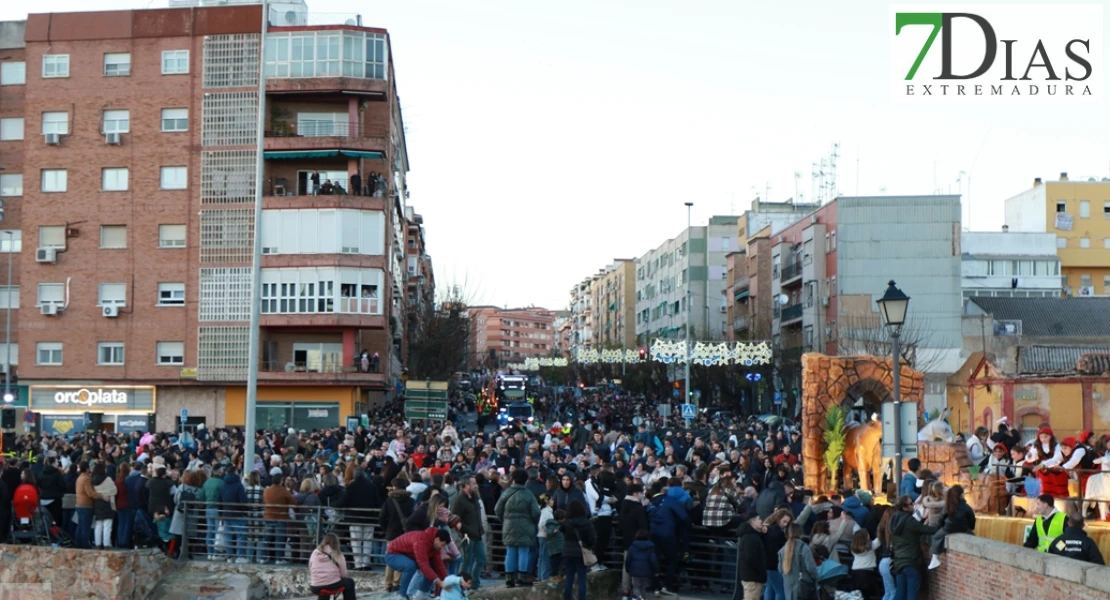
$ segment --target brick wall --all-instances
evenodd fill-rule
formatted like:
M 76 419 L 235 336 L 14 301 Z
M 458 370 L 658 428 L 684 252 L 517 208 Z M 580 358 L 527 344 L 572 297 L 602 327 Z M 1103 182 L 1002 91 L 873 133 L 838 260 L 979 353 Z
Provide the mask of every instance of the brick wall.
M 1104 600 L 1110 596 L 1110 568 L 1043 553 L 1017 546 L 969 535 L 948 536 L 948 552 L 943 559 L 941 568 L 929 573 L 925 598 L 929 600 L 965 600 L 970 598 L 1025 599 L 1063 598 L 1069 600 Z

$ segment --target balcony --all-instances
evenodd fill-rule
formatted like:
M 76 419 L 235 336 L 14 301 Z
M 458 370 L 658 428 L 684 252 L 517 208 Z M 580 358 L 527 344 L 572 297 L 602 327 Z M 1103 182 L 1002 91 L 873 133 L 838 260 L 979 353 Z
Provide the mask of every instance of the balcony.
M 781 270 L 781 285 L 784 286 L 797 280 L 800 280 L 802 276 L 802 263 L 799 261 L 793 261 L 783 266 Z
M 270 123 L 265 133 L 265 158 L 269 160 L 282 159 L 311 159 L 335 157 L 385 159 L 388 140 L 381 136 L 381 130 L 361 127 L 359 123 L 352 123 L 345 121 L 277 121 Z
M 363 372 L 359 367 L 334 364 L 285 362 L 277 361 L 261 361 L 259 369 L 259 379 L 265 381 L 278 382 L 290 384 L 302 383 L 308 385 L 327 383 L 357 385 L 386 386 L 386 375 L 379 366 L 378 372 Z
M 293 14 L 283 13 L 270 16 L 279 23 L 267 36 L 266 44 L 265 69 L 268 93 L 334 93 L 344 91 L 386 97 L 389 87 L 388 76 L 389 50 L 385 32 L 369 31 L 360 27 L 361 19 L 356 15 Z
M 747 315 L 735 317 L 733 323 L 733 331 L 744 331 L 748 329 L 749 325 L 749 318 Z
M 735 276 L 733 285 L 734 297 L 737 300 L 744 298 L 748 295 L 750 284 L 750 276 L 746 275 Z
M 802 320 L 803 315 L 803 307 L 801 303 L 796 304 L 784 307 L 781 312 L 780 325 L 786 325 L 793 322 Z

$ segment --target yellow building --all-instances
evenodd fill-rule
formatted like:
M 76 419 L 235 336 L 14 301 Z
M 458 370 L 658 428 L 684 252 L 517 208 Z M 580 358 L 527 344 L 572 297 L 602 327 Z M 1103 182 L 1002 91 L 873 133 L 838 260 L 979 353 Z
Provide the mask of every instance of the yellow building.
M 1036 178 L 1032 188 L 1005 201 L 1005 225 L 1012 231 L 1053 233 L 1057 235 L 1057 251 L 1061 262 L 1062 286 L 1074 295 L 1110 295 L 1110 178 L 1069 180 L 1066 173 L 1061 173 L 1059 180 L 1042 182 L 1041 178 Z M 1034 273 L 1009 273 L 1013 277 L 1038 275 Z
M 615 348 L 632 349 L 637 347 L 635 327 L 636 307 L 636 289 L 635 285 L 636 263 L 635 259 L 615 259 L 613 263 L 602 270 L 594 277 L 591 290 L 594 313 L 593 341 L 596 348 Z

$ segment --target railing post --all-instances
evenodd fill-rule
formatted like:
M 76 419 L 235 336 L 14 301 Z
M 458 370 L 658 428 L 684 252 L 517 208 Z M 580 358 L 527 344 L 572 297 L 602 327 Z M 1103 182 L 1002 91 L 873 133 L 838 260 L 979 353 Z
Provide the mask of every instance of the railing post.
M 183 521 L 183 525 L 181 546 L 178 558 L 179 562 L 188 560 L 188 551 L 190 539 L 190 515 L 191 503 L 186 501 L 182 507 Z

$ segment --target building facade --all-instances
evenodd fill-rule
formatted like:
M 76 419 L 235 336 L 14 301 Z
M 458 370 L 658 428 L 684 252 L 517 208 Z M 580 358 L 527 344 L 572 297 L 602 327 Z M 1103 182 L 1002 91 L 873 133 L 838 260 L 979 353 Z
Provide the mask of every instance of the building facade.
M 1056 297 L 1061 295 L 1060 259 L 1056 254 L 1056 236 L 1050 233 L 1012 232 L 1005 228 L 1000 232 L 962 232 L 961 237 L 962 258 L 961 263 L 961 284 L 964 299 L 978 297 Z
M 903 330 L 903 357 L 910 356 L 916 367 L 926 373 L 926 403 L 928 410 L 944 406 L 946 378 L 959 368 L 961 295 L 960 204 L 958 195 L 926 196 L 839 197 L 771 237 L 771 259 L 772 333 L 784 389 L 795 390 L 799 384 L 798 360 L 803 352 L 814 351 L 840 355 L 890 353 L 889 340 L 874 302 L 884 294 L 888 280 L 895 279 L 899 288 L 912 298 L 907 323 Z
M 20 188 L 5 178 L 5 225 L 17 222 L 28 240 L 19 266 L 21 306 L 33 307 L 19 318 L 24 383 L 30 387 L 30 408 L 76 428 L 87 412 L 96 426 L 121 428 L 154 414 L 158 430 L 172 430 L 185 412 L 189 424 L 233 425 L 245 422 L 253 238 L 260 234 L 263 248 L 261 336 L 257 422 L 260 428 L 335 426 L 384 397 L 400 377 L 405 337 L 407 156 L 387 31 L 363 26 L 357 15 L 329 20 L 310 16 L 302 1 L 272 8 L 262 57 L 260 4 L 105 12 L 34 14 L 25 23 L 23 56 L 4 50 L 4 112 L 22 103 L 22 139 L 0 142 L 6 175 L 21 175 Z M 256 145 L 260 68 L 266 72 L 265 147 Z M 254 224 L 253 203 L 259 187 L 263 196 L 263 222 Z M 254 177 L 259 151 L 265 160 L 262 181 Z M 359 368 L 362 354 L 374 357 L 372 369 Z M 304 47 L 325 48 L 334 55 L 302 53 Z
M 11 315 L 11 327 L 4 330 L 5 340 L 0 340 L 0 363 L 4 364 L 5 377 L 10 377 L 13 383 L 19 375 L 19 319 L 21 312 L 21 289 L 20 285 L 22 237 L 21 217 L 25 178 L 21 166 L 24 161 L 23 139 L 27 137 L 24 114 L 26 81 L 25 22 L 0 22 L 0 166 L 5 170 L 0 170 L 0 217 L 0 261 L 0 278 L 0 308 Z M 28 401 L 26 386 L 16 385 L 17 405 L 26 406 Z
M 511 363 L 519 363 L 528 358 L 551 357 L 554 351 L 556 313 L 543 308 L 533 307 L 507 309 L 491 306 L 473 306 L 467 310 L 472 323 L 472 333 L 475 362 L 471 366 L 495 369 L 504 368 Z
M 1056 239 L 1057 254 L 1060 260 L 1062 286 L 1070 295 L 1110 295 L 1110 178 L 1085 178 L 1081 180 L 1069 180 L 1067 173 L 1061 173 L 1057 181 L 1044 181 L 1037 177 L 1031 188 L 1005 201 L 1005 223 L 1011 232 L 1040 232 L 1053 234 Z
M 593 348 L 595 343 L 594 330 L 594 301 L 593 286 L 597 276 L 587 277 L 571 289 L 569 309 L 570 315 L 570 325 L 569 348 Z
M 592 280 L 591 290 L 594 321 L 593 334 L 593 348 L 631 348 L 636 346 L 636 337 L 634 324 L 636 311 L 635 292 L 635 277 L 636 261 L 632 259 L 617 259 Z
M 408 230 L 406 245 L 406 271 L 405 275 L 406 289 L 405 307 L 407 321 L 405 327 L 406 338 L 405 345 L 406 349 L 425 335 L 427 322 L 431 317 L 435 308 L 435 282 L 432 261 L 426 250 L 426 234 L 423 222 L 423 217 L 415 212 L 412 206 L 407 206 L 405 222 Z

